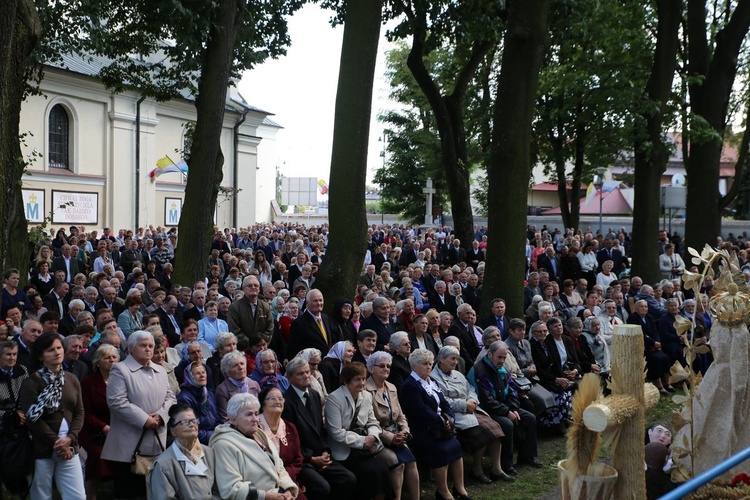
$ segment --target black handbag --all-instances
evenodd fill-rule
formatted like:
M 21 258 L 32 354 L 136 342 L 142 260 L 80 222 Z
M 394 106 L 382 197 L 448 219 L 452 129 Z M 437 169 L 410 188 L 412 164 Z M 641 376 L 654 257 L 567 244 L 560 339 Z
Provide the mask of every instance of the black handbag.
M 445 413 L 441 413 L 440 416 L 442 423 L 442 425 L 438 427 L 434 426 L 429 426 L 429 432 L 435 439 L 442 440 L 453 438 L 456 435 L 455 418 Z
M 12 493 L 18 495 L 23 498 L 28 494 L 30 486 L 25 478 L 34 470 L 33 438 L 27 427 L 21 424 L 17 413 L 19 405 L 17 400 L 15 408 L 5 412 L 0 433 L 0 476 L 7 489 Z

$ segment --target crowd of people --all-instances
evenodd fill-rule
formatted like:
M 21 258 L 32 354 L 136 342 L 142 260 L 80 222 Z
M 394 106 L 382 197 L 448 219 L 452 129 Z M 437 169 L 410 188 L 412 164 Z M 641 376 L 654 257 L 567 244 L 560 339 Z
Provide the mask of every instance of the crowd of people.
M 529 230 L 523 318 L 508 318 L 503 298 L 482 297 L 487 231 L 478 227 L 468 250 L 444 227 L 424 229 L 401 225 L 369 228 L 361 278 L 351 297 L 326 298 L 315 286 L 315 277 L 326 252 L 327 227 L 257 224 L 246 229 L 215 232 L 205 278 L 187 286 L 173 282 L 176 229 L 154 228 L 97 233 L 73 226 L 34 248 L 28 270 L 6 269 L 0 318 L 0 418 L 3 432 L 21 428 L 33 436 L 33 465 L 28 485 L 17 476 L 2 478 L 6 488 L 22 494 L 27 486 L 33 499 L 52 498 L 53 483 L 64 499 L 95 498 L 102 481 L 114 481 L 114 497 L 267 499 L 318 498 L 395 498 L 420 496 L 420 469 L 430 471 L 437 499 L 470 499 L 465 477 L 482 484 L 520 479 L 518 467 L 544 467 L 537 455 L 537 429 L 565 432 L 577 382 L 586 372 L 608 377 L 613 326 L 624 323 L 643 325 L 648 376 L 665 395 L 672 391 L 668 371 L 675 362 L 687 364 L 682 354 L 683 336 L 673 327 L 679 315 L 694 321 L 696 336 L 708 336 L 712 322 L 706 306 L 712 283 L 697 298 L 678 281 L 685 268 L 678 241 L 659 235 L 661 282 L 650 285 L 629 274 L 629 235 L 623 230 L 600 235 L 582 231 Z M 710 353 L 696 359 L 693 368 L 703 372 L 711 362 Z M 491 314 L 478 318 L 481 300 L 490 300 Z M 19 287 L 21 275 L 28 273 L 28 286 Z M 327 301 L 333 304 L 331 315 L 323 313 Z

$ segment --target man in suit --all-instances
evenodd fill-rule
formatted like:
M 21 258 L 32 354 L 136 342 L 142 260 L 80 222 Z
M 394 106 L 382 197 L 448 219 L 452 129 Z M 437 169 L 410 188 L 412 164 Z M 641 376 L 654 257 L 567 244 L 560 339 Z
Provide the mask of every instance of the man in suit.
M 444 263 L 448 266 L 452 266 L 460 263 L 461 262 L 466 262 L 466 250 L 461 247 L 460 244 L 461 243 L 459 239 L 455 238 L 448 249 L 446 254 L 444 258 Z
M 189 319 L 193 319 L 197 322 L 204 318 L 204 311 L 206 300 L 206 292 L 201 289 L 196 289 L 192 294 L 192 299 L 193 307 L 184 311 L 182 315 L 182 321 Z
M 624 269 L 623 264 L 623 257 L 621 251 L 613 248 L 613 240 L 610 238 L 605 238 L 603 244 L 604 247 L 597 253 L 597 262 L 598 264 L 597 271 L 601 273 L 603 263 L 608 260 L 612 261 L 614 265 L 613 268 L 613 272 L 617 275 Z
M 559 281 L 560 271 L 561 273 L 560 264 L 560 259 L 558 255 L 556 255 L 554 247 L 550 244 L 545 250 L 545 254 L 538 256 L 538 268 L 543 269 L 547 271 L 551 280 Z
M 447 332 L 447 336 L 456 336 L 461 342 L 460 356 L 465 360 L 467 368 L 472 366 L 476 360 L 482 347 L 482 331 L 476 325 L 476 313 L 469 304 L 465 303 L 459 306 L 457 310 L 458 318 L 453 321 Z
M 78 259 L 72 255 L 72 247 L 66 243 L 61 249 L 62 255 L 53 259 L 52 264 L 51 271 L 53 274 L 57 271 L 64 271 L 66 275 L 65 281 L 72 284 L 74 276 L 79 273 Z
M 264 301 L 258 300 L 260 292 L 260 283 L 256 276 L 251 275 L 244 278 L 243 283 L 243 298 L 233 303 L 230 307 L 228 315 L 228 325 L 230 329 L 238 338 L 238 344 L 256 345 L 260 336 L 270 345 L 273 336 L 274 324 L 269 305 Z
M 331 458 L 326 429 L 323 421 L 323 412 L 320 396 L 315 390 L 311 390 L 311 377 L 309 365 L 300 357 L 291 360 L 286 367 L 286 375 L 291 385 L 284 394 L 286 402 L 281 417 L 294 424 L 298 431 L 303 459 L 303 465 L 297 477 L 299 483 L 305 487 L 305 494 L 310 500 L 334 498 L 348 499 L 356 483 L 356 478 L 353 473 Z
M 528 284 L 524 288 L 524 312 L 531 305 L 533 297 L 536 295 L 542 295 L 541 289 L 539 285 L 539 272 L 530 272 L 528 279 Z
M 96 309 L 97 313 L 101 309 L 106 308 L 112 311 L 114 318 L 117 318 L 124 310 L 124 305 L 119 303 L 117 299 L 117 290 L 113 287 L 110 286 L 103 289 L 101 300 L 97 302 Z
M 82 300 L 76 299 L 70 301 L 68 308 L 68 313 L 62 317 L 58 324 L 58 332 L 65 337 L 72 335 L 77 325 L 77 320 L 78 314 L 84 310 L 84 304 Z
M 58 282 L 50 293 L 43 298 L 43 304 L 47 309 L 49 311 L 54 311 L 58 313 L 62 319 L 68 313 L 68 305 L 64 300 L 68 293 L 69 289 L 69 284 L 66 282 Z
M 412 244 L 410 249 L 406 249 L 402 252 L 400 264 L 406 266 L 413 263 L 417 261 L 421 246 L 419 242 L 415 240 Z
M 508 338 L 510 330 L 510 324 L 509 320 L 505 315 L 506 309 L 506 305 L 503 299 L 499 298 L 494 298 L 491 303 L 491 313 L 482 320 L 481 325 L 482 329 L 491 326 L 496 326 L 500 331 L 502 341 Z
M 169 345 L 173 347 L 181 342 L 181 330 L 177 318 L 175 314 L 177 306 L 177 299 L 172 295 L 168 295 L 165 300 L 162 306 L 156 309 L 154 312 L 159 318 L 161 327 L 169 343 Z
M 389 305 L 388 299 L 382 297 L 378 297 L 372 302 L 373 308 L 373 313 L 361 322 L 360 331 L 367 329 L 375 331 L 377 335 L 376 347 L 375 350 L 382 351 L 387 351 L 391 348 L 388 347 L 391 335 L 397 331 L 395 324 L 390 320 Z
M 129 240 L 128 243 L 131 246 L 126 250 L 124 250 L 120 256 L 120 265 L 126 276 L 133 272 L 133 267 L 138 267 L 143 268 L 143 256 L 138 249 L 138 240 Z
M 375 282 L 376 272 L 376 266 L 372 264 L 367 266 L 365 273 L 360 276 L 359 283 L 365 285 L 369 288 L 371 288 Z
M 305 303 L 307 307 L 292 323 L 290 329 L 290 337 L 286 354 L 287 359 L 293 359 L 301 350 L 312 347 L 320 350 L 323 357 L 327 354 L 330 347 L 337 342 L 346 339 L 338 337 L 338 333 L 332 328 L 329 317 L 322 312 L 324 307 L 324 299 L 322 293 L 316 289 L 312 289 L 306 295 Z

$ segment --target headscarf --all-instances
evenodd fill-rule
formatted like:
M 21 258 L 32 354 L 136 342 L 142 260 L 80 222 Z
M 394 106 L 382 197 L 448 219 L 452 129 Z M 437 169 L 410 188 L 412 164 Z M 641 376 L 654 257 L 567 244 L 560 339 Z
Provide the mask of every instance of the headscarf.
M 261 390 L 266 387 L 271 386 L 278 388 L 282 393 L 286 391 L 290 384 L 287 378 L 278 373 L 278 358 L 272 349 L 263 349 L 256 354 L 255 361 L 255 368 L 249 378 L 259 383 Z M 275 372 L 270 375 L 263 374 L 262 356 L 268 352 L 272 353 L 276 362 Z
M 346 351 L 347 341 L 339 341 L 332 346 L 325 357 L 328 358 L 336 359 L 340 361 L 340 372 L 342 371 L 344 364 L 343 359 Z
M 200 387 L 197 382 L 191 370 L 195 363 L 189 363 L 186 367 L 183 375 L 184 381 L 181 387 L 190 388 L 195 388 L 201 390 L 201 410 L 203 411 L 208 399 L 208 390 L 206 386 Z M 200 366 L 206 366 L 201 363 Z
M 59 410 L 63 387 L 65 382 L 65 371 L 61 369 L 57 375 L 53 374 L 48 368 L 42 367 L 38 372 L 42 378 L 47 384 L 38 396 L 34 404 L 32 404 L 26 414 L 27 418 L 32 422 L 36 422 L 44 413 L 50 414 Z

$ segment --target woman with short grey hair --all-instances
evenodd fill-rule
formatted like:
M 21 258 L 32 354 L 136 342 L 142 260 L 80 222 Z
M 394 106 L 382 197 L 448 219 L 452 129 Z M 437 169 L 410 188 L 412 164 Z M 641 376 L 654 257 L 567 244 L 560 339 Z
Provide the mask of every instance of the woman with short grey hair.
M 227 422 L 228 402 L 235 394 L 252 394 L 256 396 L 260 393 L 260 386 L 254 381 L 247 377 L 246 357 L 241 352 L 234 350 L 225 354 L 221 361 L 221 371 L 225 379 L 216 389 L 216 404 L 220 422 Z
M 225 376 L 221 368 L 221 362 L 225 355 L 237 349 L 237 338 L 232 332 L 223 332 L 218 334 L 214 340 L 214 351 L 211 357 L 206 360 L 206 364 L 211 370 L 213 377 L 213 386 L 217 387 L 225 380 Z
M 228 423 L 217 426 L 209 444 L 215 455 L 215 474 L 216 482 L 221 498 L 240 499 L 264 497 L 268 500 L 285 500 L 298 497 L 299 489 L 287 472 L 276 448 L 260 428 L 259 410 L 261 406 L 258 399 L 254 394 L 243 393 L 232 396 L 226 407 Z
M 460 356 L 459 350 L 452 346 L 445 346 L 438 352 L 438 361 L 432 371 L 431 376 L 438 384 L 455 415 L 459 441 L 473 454 L 473 474 L 478 483 L 489 484 L 497 480 L 513 482 L 514 478 L 502 471 L 501 464 L 502 439 L 504 435 L 501 426 L 479 407 L 479 398 L 476 391 L 463 374 L 456 370 Z M 484 474 L 482 467 L 482 458 L 488 447 L 491 459 L 491 469 L 489 477 Z
M 411 350 L 411 345 L 407 332 L 397 332 L 391 335 L 389 342 L 390 352 L 393 357 L 391 369 L 388 379 L 398 390 L 411 372 L 411 368 L 408 361 Z
M 409 362 L 412 369 L 411 375 L 405 380 L 399 392 L 402 408 L 409 422 L 413 438 L 412 444 L 418 455 L 422 457 L 421 462 L 432 470 L 433 479 L 437 489 L 436 498 L 469 498 L 464 485 L 463 463 L 461 445 L 454 436 L 453 429 L 447 422 L 455 419 L 455 415 L 438 384 L 432 376 L 434 355 L 431 351 L 424 349 L 416 349 L 409 355 Z M 449 470 L 454 483 L 452 492 L 448 485 Z

